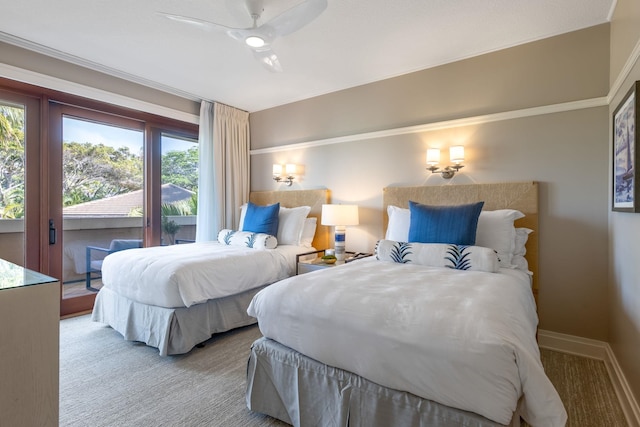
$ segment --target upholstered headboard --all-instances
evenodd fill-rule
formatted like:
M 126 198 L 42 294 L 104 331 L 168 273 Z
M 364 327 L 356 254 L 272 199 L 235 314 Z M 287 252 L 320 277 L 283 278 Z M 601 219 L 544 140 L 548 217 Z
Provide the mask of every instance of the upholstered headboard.
M 253 203 L 261 205 L 266 205 L 279 202 L 281 206 L 290 208 L 300 206 L 310 206 L 311 210 L 308 216 L 317 218 L 317 224 L 316 233 L 313 242 L 313 246 L 318 249 L 323 249 L 329 247 L 329 227 L 321 225 L 321 216 L 322 204 L 326 204 L 330 203 L 330 190 L 326 189 L 318 189 L 316 190 L 269 191 L 255 192 L 251 192 L 249 200 Z
M 533 272 L 533 292 L 537 302 L 538 286 L 538 184 L 534 182 L 516 182 L 507 183 L 433 186 L 405 187 L 388 187 L 383 190 L 383 211 L 385 228 L 388 222 L 387 205 L 393 205 L 407 209 L 409 200 L 421 203 L 435 205 L 456 205 L 484 201 L 483 210 L 512 209 L 518 210 L 525 214 L 525 217 L 514 222 L 516 227 L 524 227 L 534 230 L 530 235 L 526 247 L 527 251 L 525 256 L 529 265 L 529 270 Z

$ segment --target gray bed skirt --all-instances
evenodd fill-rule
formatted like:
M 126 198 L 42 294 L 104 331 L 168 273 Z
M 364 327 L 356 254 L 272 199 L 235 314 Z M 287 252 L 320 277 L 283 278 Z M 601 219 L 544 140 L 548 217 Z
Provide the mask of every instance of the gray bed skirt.
M 103 287 L 97 295 L 92 314 L 92 321 L 107 324 L 120 333 L 126 340 L 143 342 L 150 346 L 158 348 L 161 356 L 187 353 L 196 345 L 209 339 L 214 334 L 256 323 L 256 319 L 247 314 L 247 308 L 254 295 L 265 286 L 263 286 L 239 294 L 213 300 L 186 308 L 167 308 L 143 304 L 123 297 L 107 288 Z
M 445 406 L 408 393 L 386 388 L 347 371 L 322 364 L 272 340 L 263 337 L 253 343 L 248 361 L 246 403 L 250 410 L 269 415 L 295 426 L 325 426 L 356 427 L 421 426 L 490 427 L 503 426 L 479 415 Z M 514 417 L 512 425 L 519 425 L 519 417 Z

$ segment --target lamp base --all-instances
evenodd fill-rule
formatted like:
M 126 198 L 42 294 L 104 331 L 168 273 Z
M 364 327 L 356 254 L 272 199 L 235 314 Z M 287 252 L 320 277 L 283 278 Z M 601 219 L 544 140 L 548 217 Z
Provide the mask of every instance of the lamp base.
M 337 261 L 344 261 L 346 253 L 345 247 L 346 227 L 342 226 L 335 226 L 335 240 L 334 244 L 335 250 L 335 254 Z

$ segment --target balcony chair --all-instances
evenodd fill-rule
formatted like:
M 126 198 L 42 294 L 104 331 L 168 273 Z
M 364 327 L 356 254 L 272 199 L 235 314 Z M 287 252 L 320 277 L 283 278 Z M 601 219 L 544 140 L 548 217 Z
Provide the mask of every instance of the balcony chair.
M 102 259 L 96 260 L 92 260 L 92 251 L 106 253 L 106 255 L 123 250 L 142 247 L 142 240 L 132 239 L 115 239 L 111 241 L 109 248 L 104 248 L 93 246 L 86 246 L 86 289 L 97 292 L 98 289 L 91 287 L 92 273 L 97 273 L 101 272 L 103 260 Z

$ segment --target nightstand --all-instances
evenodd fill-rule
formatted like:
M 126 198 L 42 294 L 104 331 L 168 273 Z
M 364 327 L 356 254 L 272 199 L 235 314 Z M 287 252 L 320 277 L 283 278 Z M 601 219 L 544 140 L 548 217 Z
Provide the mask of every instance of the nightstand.
M 322 257 L 326 250 L 318 250 L 296 255 L 296 275 L 307 273 L 313 271 L 329 268 L 344 264 L 356 259 L 367 257 L 373 255 L 368 253 L 362 253 L 346 252 L 347 258 L 345 261 L 337 261 L 332 264 L 328 264 L 322 261 Z M 310 261 L 300 261 L 300 258 L 309 256 L 309 255 L 316 254 L 316 258 Z

